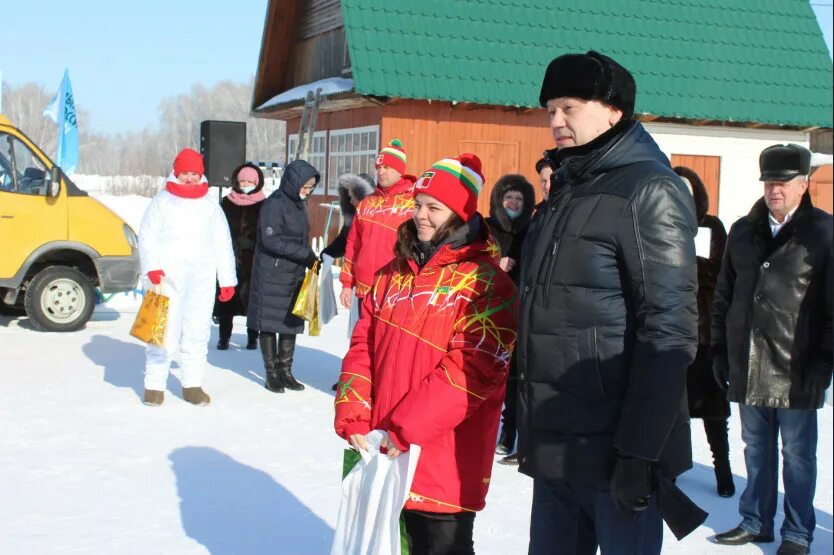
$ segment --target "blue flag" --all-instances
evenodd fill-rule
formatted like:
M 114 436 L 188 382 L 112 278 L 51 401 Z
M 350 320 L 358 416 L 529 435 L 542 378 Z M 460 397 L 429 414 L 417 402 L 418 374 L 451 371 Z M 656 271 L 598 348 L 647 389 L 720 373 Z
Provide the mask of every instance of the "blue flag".
M 78 132 L 75 105 L 68 70 L 65 71 L 58 93 L 44 110 L 43 114 L 57 123 L 59 127 L 56 162 L 66 174 L 75 171 L 78 165 L 79 151 Z

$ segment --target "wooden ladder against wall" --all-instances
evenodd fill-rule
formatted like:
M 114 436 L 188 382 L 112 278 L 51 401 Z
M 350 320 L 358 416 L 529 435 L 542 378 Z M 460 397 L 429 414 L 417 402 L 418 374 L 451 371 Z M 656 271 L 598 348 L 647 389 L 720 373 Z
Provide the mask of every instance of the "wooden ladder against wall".
M 318 87 L 314 94 L 312 90 L 307 91 L 300 123 L 298 141 L 295 155 L 295 159 L 301 159 L 308 161 L 312 141 L 316 128 L 318 110 L 320 105 L 321 93 L 322 88 Z

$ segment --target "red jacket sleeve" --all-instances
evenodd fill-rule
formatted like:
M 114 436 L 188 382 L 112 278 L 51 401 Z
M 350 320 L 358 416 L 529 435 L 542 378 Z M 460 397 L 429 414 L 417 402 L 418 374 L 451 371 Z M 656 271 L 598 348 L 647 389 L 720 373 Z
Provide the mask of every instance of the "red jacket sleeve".
M 352 288 L 355 281 L 353 267 L 361 246 L 361 232 L 362 224 L 358 216 L 358 209 L 357 214 L 354 218 L 347 237 L 343 265 L 340 271 L 339 280 L 345 288 Z
M 469 417 L 494 390 L 506 382 L 511 355 L 515 345 L 517 322 L 517 297 L 515 286 L 506 277 L 495 287 L 491 287 L 479 297 L 462 305 L 446 353 L 435 370 L 426 377 L 418 388 L 408 393 L 392 413 L 390 419 L 389 436 L 400 449 L 407 449 L 411 444 L 424 445 L 439 434 L 454 428 Z
M 373 381 L 371 366 L 371 352 L 373 348 L 373 308 L 375 301 L 374 295 L 369 294 L 364 297 L 361 304 L 361 315 L 352 334 L 350 349 L 344 359 L 337 389 L 335 404 L 335 431 L 340 437 L 347 439 L 354 434 L 368 434 L 371 430 L 371 416 Z

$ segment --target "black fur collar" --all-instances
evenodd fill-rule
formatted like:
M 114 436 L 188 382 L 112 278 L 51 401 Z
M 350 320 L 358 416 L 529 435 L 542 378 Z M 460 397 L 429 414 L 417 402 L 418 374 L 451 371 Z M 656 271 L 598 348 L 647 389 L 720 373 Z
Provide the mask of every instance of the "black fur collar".
M 754 227 L 754 231 L 757 241 L 763 246 L 765 259 L 784 245 L 795 235 L 798 228 L 810 220 L 813 213 L 813 205 L 808 191 L 805 192 L 796 211 L 790 220 L 780 230 L 774 238 L 772 234 L 769 218 L 769 211 L 763 197 L 755 203 L 749 214 Z

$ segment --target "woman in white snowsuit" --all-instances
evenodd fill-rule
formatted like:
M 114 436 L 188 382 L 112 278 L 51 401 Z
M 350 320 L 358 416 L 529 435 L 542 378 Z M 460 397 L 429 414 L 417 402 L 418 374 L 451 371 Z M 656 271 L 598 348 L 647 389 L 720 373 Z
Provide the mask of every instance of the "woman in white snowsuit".
M 171 360 L 177 349 L 182 373 L 183 399 L 195 405 L 208 405 L 211 399 L 202 389 L 216 283 L 220 285 L 219 299 L 224 302 L 232 298 L 237 283 L 234 258 L 228 223 L 216 200 L 207 196 L 208 184 L 203 174 L 203 159 L 199 153 L 191 149 L 184 149 L 176 157 L 165 188 L 154 197 L 144 215 L 139 232 L 139 242 L 142 272 L 153 285 L 163 285 L 165 293 L 170 297 L 165 344 L 161 347 L 147 345 L 146 358 L 144 403 L 148 405 L 160 405 L 163 401 Z

